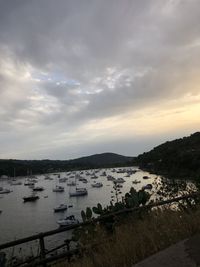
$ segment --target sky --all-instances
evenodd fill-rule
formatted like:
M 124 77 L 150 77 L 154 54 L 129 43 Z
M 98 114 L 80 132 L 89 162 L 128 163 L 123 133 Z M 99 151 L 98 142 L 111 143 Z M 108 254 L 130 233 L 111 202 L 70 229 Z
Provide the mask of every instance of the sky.
M 112 152 L 130 156 L 134 156 L 149 150 L 165 141 L 189 135 L 199 130 L 200 122 L 200 0 L 108 0 L 0 0 L 0 158 L 35 159 L 67 159 L 99 153 Z

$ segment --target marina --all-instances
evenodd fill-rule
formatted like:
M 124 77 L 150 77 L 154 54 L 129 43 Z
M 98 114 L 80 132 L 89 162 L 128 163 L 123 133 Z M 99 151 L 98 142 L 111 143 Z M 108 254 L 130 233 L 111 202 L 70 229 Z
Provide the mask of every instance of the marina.
M 149 175 L 148 184 L 153 182 L 156 176 L 140 170 L 136 167 L 126 167 L 128 168 L 103 169 L 58 173 L 60 174 L 37 175 L 35 179 L 35 187 L 33 188 L 25 185 L 28 180 L 27 177 L 17 179 L 17 181 L 22 183 L 16 186 L 10 185 L 9 179 L 0 179 L 0 185 L 1 191 L 6 192 L 0 200 L 0 209 L 2 212 L 0 215 L 0 232 L 1 238 L 0 243 L 11 241 L 17 238 L 21 238 L 30 235 L 54 229 L 58 227 L 58 221 L 70 216 L 74 216 L 77 220 L 81 221 L 81 211 L 88 207 L 92 207 L 100 203 L 104 206 L 108 205 L 112 199 L 114 200 L 113 184 L 116 180 L 121 192 L 120 196 L 123 196 L 133 186 L 137 191 L 147 184 L 143 177 Z M 74 186 L 68 186 L 67 183 L 74 180 L 81 172 L 81 179 L 76 179 L 77 180 Z M 65 177 L 66 182 L 62 182 L 62 186 L 58 185 L 59 180 Z M 55 212 L 54 208 L 61 208 L 62 212 Z M 36 188 L 40 190 L 33 191 Z M 125 176 L 129 173 L 129 177 Z M 135 183 L 136 179 L 139 183 Z M 66 205 L 61 207 L 63 203 Z M 95 174 L 96 179 L 93 178 Z

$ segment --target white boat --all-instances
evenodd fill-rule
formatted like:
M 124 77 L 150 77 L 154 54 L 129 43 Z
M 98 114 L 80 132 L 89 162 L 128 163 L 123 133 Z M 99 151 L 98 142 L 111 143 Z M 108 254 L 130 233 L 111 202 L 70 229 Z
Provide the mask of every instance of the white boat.
M 54 208 L 54 212 L 58 212 L 67 210 L 67 208 L 68 208 L 66 204 L 60 204 L 60 205 Z
M 91 183 L 92 187 L 99 188 L 103 186 L 104 185 L 100 182 L 96 183 L 92 184 Z
M 45 178 L 43 179 L 48 180 L 53 180 L 53 178 L 49 176 L 45 175 Z
M 22 182 L 20 181 L 14 180 L 10 182 L 10 185 L 22 185 Z
M 55 188 L 53 188 L 53 192 L 64 192 L 64 187 L 63 186 L 59 186 L 57 184 Z
M 37 181 L 36 179 L 31 179 L 29 178 L 25 180 L 24 185 L 27 186 L 33 185 L 38 182 Z
M 16 177 L 16 172 L 14 167 L 14 176 L 12 180 L 10 181 L 10 185 L 22 185 L 22 182 L 20 181 L 16 181 L 18 180 L 14 177 Z
M 142 182 L 138 180 L 137 180 L 132 181 L 133 184 L 137 184 Z
M 66 219 L 61 219 L 57 221 L 57 225 L 58 224 L 61 226 L 68 226 L 77 224 L 80 222 L 76 219 L 75 219 L 74 215 L 72 215 L 65 218 Z
M 97 179 L 99 177 L 95 175 L 95 174 L 91 176 L 91 179 Z
M 113 176 L 109 175 L 107 177 L 108 182 L 109 181 L 115 181 L 116 180 Z
M 71 197 L 78 196 L 83 196 L 88 194 L 88 193 L 86 188 L 75 188 L 77 189 L 73 192 L 69 192 L 69 196 Z
M 61 177 L 63 178 L 59 178 L 59 183 L 64 183 L 69 179 L 66 177 Z
M 6 194 L 12 192 L 10 189 L 5 189 L 7 188 L 0 187 L 0 194 Z
M 148 184 L 144 186 L 142 188 L 144 191 L 145 189 L 150 190 L 153 188 L 152 184 Z
M 124 183 L 126 181 L 122 178 L 117 178 L 115 182 L 118 183 Z

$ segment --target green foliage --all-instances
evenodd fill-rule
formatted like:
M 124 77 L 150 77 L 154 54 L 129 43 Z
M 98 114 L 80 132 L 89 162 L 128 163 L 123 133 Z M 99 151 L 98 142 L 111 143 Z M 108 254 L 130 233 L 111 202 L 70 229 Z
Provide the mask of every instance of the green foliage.
M 85 211 L 82 210 L 81 212 L 81 216 L 84 223 L 86 220 L 87 220 Z
M 155 173 L 162 174 L 170 178 L 194 178 L 200 181 L 200 132 L 196 132 L 190 136 L 186 137 L 162 144 L 156 147 L 149 152 L 139 155 L 136 159 L 137 163 L 139 164 L 141 168 Z
M 91 208 L 87 207 L 86 210 L 86 218 L 87 220 L 91 220 L 92 216 L 92 212 Z
M 87 207 L 85 212 L 82 210 L 81 214 L 83 222 L 90 221 L 92 222 L 93 214 L 93 213 L 99 216 L 100 217 L 106 215 L 110 215 L 114 212 L 122 211 L 128 208 L 133 208 L 141 206 L 146 204 L 150 197 L 149 193 L 143 190 L 136 191 L 134 188 L 131 188 L 129 192 L 125 194 L 121 201 L 117 200 L 114 204 L 111 200 L 111 204 L 104 208 L 102 206 L 99 202 L 96 207 L 91 208 Z M 77 240 L 81 238 L 81 239 L 85 241 L 91 239 L 95 234 L 95 224 L 91 224 L 87 226 L 82 228 L 77 229 L 73 233 L 73 240 Z M 120 217 L 120 215 L 116 216 L 117 215 L 108 217 L 107 218 L 103 217 L 101 221 L 101 225 L 110 233 L 113 233 L 115 226 L 116 222 L 119 223 L 121 218 L 125 216 Z M 113 185 L 115 186 L 117 190 L 116 184 Z
M 132 166 L 134 161 L 134 157 L 128 157 L 112 153 L 104 153 L 71 160 L 30 160 L 0 159 L 0 176 L 3 175 L 14 176 L 14 168 L 17 176 L 24 176 L 28 174 L 40 174 L 52 172 L 69 171 L 73 170 L 90 169 L 106 167 Z

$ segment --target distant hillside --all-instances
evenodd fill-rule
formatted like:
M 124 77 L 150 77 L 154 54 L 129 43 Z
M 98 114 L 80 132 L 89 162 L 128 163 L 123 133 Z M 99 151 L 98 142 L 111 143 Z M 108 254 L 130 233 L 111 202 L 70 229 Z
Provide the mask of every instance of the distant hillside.
M 181 178 L 181 177 L 188 178 L 192 177 L 195 178 L 200 178 L 200 132 L 197 132 L 188 137 L 185 137 L 159 145 L 149 152 L 139 155 L 136 159 L 137 163 L 139 164 L 141 168 L 146 169 L 152 172 L 166 175 L 170 177 Z
M 89 156 L 76 159 L 68 161 L 70 165 L 71 164 L 74 165 L 74 164 L 80 167 L 92 166 L 94 167 L 109 166 L 118 165 L 129 164 L 129 163 L 133 164 L 133 157 L 128 157 L 120 155 L 113 153 L 103 153 L 101 154 L 97 154 Z
M 107 167 L 128 166 L 133 165 L 134 158 L 120 155 L 112 153 L 104 153 L 102 154 L 98 154 L 71 160 L 17 160 L 13 159 L 7 160 L 0 160 L 0 176 L 3 175 L 14 176 L 14 168 L 17 176 L 22 175 L 27 175 L 27 173 L 37 174 L 42 173 L 64 171 L 72 170 L 85 169 L 96 168 Z

